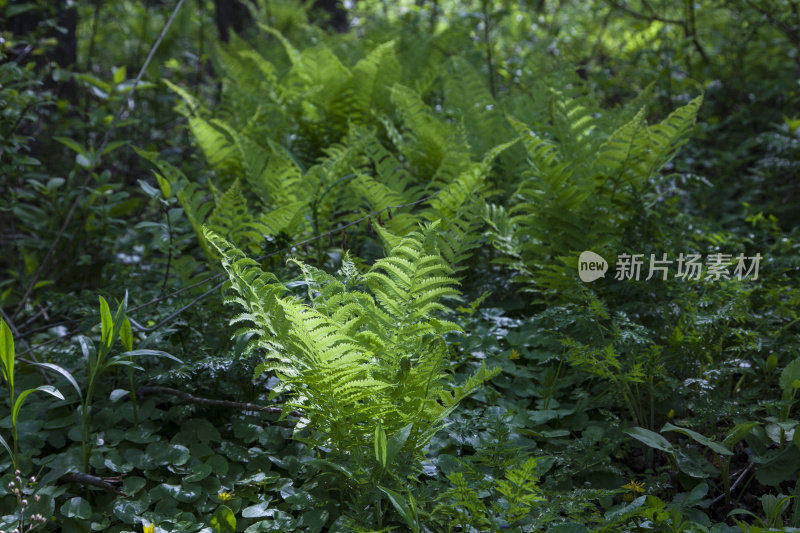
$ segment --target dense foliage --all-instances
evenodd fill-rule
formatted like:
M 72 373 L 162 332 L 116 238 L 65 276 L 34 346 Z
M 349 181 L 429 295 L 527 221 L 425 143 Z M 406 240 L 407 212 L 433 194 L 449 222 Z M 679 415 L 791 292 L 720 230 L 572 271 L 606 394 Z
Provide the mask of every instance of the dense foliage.
M 0 360 L 5 398 L 0 407 L 0 531 L 128 532 L 405 531 L 701 532 L 800 531 L 800 422 L 794 407 L 800 383 L 800 188 L 800 6 L 796 1 L 510 0 L 307 2 L 280 0 L 28 2 L 0 1 L 0 243 Z

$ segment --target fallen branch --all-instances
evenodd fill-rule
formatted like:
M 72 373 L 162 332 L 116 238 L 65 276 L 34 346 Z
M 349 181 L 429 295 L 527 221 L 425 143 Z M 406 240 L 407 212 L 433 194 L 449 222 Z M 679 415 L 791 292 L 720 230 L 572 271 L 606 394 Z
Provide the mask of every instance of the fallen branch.
M 731 486 L 728 492 L 729 496 L 733 494 L 733 492 L 737 487 L 745 478 L 750 471 L 754 468 L 755 464 L 751 462 L 742 472 Z M 710 505 L 712 506 L 718 503 L 725 497 L 726 493 L 721 494 L 712 501 Z
M 129 495 L 116 487 L 121 484 L 125 474 L 111 477 L 100 477 L 78 472 L 72 472 L 61 476 L 59 480 L 66 483 L 70 482 L 98 487 L 110 493 L 126 497 Z
M 224 400 L 220 400 L 198 397 L 186 392 L 173 388 L 162 386 L 141 386 L 136 391 L 137 398 L 150 394 L 167 394 L 175 396 L 188 403 L 216 407 L 222 407 L 236 409 L 244 411 L 265 412 L 275 414 L 279 414 L 283 413 L 283 409 L 278 407 L 273 407 L 263 406 L 247 402 L 239 402 Z M 291 411 L 288 416 L 301 417 L 303 414 L 298 411 Z M 127 397 L 131 394 L 129 393 L 119 399 Z

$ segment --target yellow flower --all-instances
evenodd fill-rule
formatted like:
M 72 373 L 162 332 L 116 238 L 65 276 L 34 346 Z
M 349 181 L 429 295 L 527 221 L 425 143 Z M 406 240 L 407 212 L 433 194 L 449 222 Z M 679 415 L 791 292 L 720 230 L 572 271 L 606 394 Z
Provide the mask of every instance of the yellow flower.
M 670 409 L 670 410 L 667 415 L 667 418 L 670 420 L 674 418 L 675 414 L 675 413 L 674 409 Z
M 154 524 L 144 524 L 143 522 L 143 533 L 153 533 L 155 532 L 155 528 Z
M 512 351 L 508 358 L 511 360 L 516 360 L 520 359 L 520 355 L 518 351 L 516 349 L 512 349 Z
M 218 494 L 218 499 L 224 502 L 232 500 L 234 497 L 233 493 L 229 491 L 223 491 Z
M 627 484 L 622 487 L 623 488 L 628 489 L 634 493 L 644 493 L 645 491 L 644 486 L 644 482 L 639 482 L 632 480 Z

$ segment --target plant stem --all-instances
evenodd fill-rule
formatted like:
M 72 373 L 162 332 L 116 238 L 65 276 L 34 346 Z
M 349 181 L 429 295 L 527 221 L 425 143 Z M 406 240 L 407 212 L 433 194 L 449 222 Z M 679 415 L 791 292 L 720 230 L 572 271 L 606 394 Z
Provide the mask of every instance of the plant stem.
M 486 48 L 487 67 L 488 67 L 490 91 L 493 99 L 496 99 L 496 91 L 494 77 L 495 79 L 492 55 L 492 50 L 489 33 L 490 29 L 490 18 L 488 10 L 488 0 L 482 0 L 483 24 L 484 24 L 483 31 L 483 35 Z

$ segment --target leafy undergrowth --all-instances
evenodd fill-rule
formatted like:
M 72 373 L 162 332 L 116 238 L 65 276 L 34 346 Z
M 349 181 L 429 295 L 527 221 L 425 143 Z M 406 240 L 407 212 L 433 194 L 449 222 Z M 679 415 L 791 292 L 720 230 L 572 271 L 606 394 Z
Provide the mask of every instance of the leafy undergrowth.
M 800 304 L 797 183 L 800 125 L 794 59 L 800 22 L 792 2 L 696 2 L 655 7 L 648 2 L 491 2 L 349 3 L 350 31 L 328 32 L 319 7 L 282 0 L 242 8 L 241 25 L 224 43 L 205 34 L 224 18 L 205 3 L 173 20 L 146 1 L 67 5 L 82 22 L 72 30 L 64 11 L 16 1 L 0 5 L 0 20 L 10 23 L 0 42 L 1 155 L 0 359 L 5 395 L 0 411 L 0 530 L 127 533 L 304 531 L 523 532 L 755 532 L 800 530 L 800 423 L 795 404 L 800 382 Z M 163 28 L 169 36 L 146 72 L 153 82 L 136 82 L 146 46 Z M 86 70 L 54 62 L 69 39 L 54 40 L 52 31 L 75 38 Z M 120 13 L 126 33 L 115 47 Z

